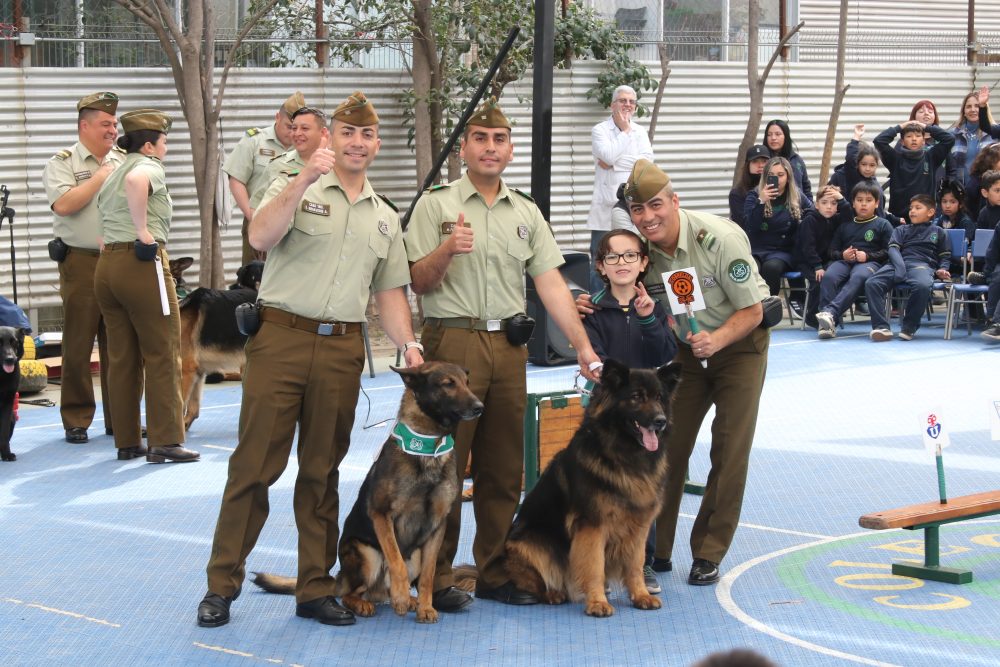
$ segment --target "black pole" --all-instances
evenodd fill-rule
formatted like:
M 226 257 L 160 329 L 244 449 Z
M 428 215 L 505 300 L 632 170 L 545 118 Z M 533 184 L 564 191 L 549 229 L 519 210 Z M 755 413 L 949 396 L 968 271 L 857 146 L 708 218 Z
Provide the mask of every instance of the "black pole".
M 3 219 L 7 218 L 10 231 L 10 249 L 13 301 L 16 305 L 18 301 L 16 274 L 14 233 L 13 226 L 13 220 L 15 215 L 15 211 L 7 206 L 10 193 L 5 184 L 0 187 L 0 195 L 2 195 L 2 202 L 0 202 L 0 226 L 2 226 Z
M 553 104 L 554 64 L 554 0 L 535 0 L 535 19 L 533 62 L 533 108 L 532 131 L 531 195 L 547 221 L 550 217 L 551 179 L 552 109 Z
M 476 109 L 481 99 L 513 44 L 520 30 L 520 26 L 515 26 L 510 31 L 505 41 L 473 96 L 469 101 L 461 117 L 452 132 L 449 138 L 417 193 L 401 220 L 401 226 L 405 230 L 414 207 L 424 191 L 432 185 L 445 161 L 446 161 L 459 137 L 464 130 L 469 119 Z

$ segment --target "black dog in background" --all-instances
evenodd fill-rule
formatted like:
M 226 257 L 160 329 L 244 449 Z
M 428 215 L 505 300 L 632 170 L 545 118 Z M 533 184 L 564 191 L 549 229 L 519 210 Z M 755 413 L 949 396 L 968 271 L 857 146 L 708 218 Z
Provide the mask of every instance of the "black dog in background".
M 24 330 L 7 326 L 0 326 L 0 363 L 2 363 L 2 373 L 0 373 L 0 461 L 16 461 L 16 455 L 11 452 L 10 443 L 14 428 L 14 403 L 20 380 L 20 368 L 19 361 L 24 353 Z
M 255 260 L 237 271 L 238 282 L 226 290 L 199 288 L 190 293 L 180 303 L 182 376 L 181 390 L 185 408 L 185 429 L 189 428 L 199 415 L 202 390 L 207 374 L 234 371 L 242 372 L 245 359 L 244 346 L 248 338 L 238 331 L 235 316 L 236 307 L 242 304 L 256 301 L 265 263 Z

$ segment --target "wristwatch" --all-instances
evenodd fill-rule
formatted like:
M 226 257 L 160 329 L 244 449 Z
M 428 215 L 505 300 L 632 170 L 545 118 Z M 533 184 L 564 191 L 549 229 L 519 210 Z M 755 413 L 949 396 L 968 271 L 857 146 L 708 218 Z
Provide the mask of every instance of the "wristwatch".
M 411 341 L 404 344 L 402 349 L 404 353 L 408 350 L 412 348 L 417 349 L 423 356 L 424 348 L 422 344 L 416 341 Z

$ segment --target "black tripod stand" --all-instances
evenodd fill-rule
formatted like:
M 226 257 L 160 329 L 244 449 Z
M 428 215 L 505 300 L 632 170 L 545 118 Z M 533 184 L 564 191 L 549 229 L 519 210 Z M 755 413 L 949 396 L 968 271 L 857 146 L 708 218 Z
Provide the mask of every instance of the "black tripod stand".
M 0 201 L 0 228 L 5 218 L 8 222 L 10 233 L 10 250 L 13 302 L 16 304 L 18 300 L 17 291 L 14 234 L 13 225 L 13 221 L 15 214 L 15 210 L 7 206 L 10 193 L 6 185 L 0 185 L 0 196 L 2 196 L 2 201 Z

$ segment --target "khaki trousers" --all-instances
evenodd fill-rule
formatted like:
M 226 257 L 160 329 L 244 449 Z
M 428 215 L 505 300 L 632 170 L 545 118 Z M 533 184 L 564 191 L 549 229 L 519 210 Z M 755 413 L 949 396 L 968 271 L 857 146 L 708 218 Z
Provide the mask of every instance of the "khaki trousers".
M 158 250 L 169 303 L 169 317 L 162 313 L 156 274 L 158 264 L 137 259 L 130 244 L 114 243 L 105 248 L 98 261 L 95 276 L 95 292 L 107 329 L 110 366 L 108 376 L 115 444 L 118 449 L 141 445 L 141 402 L 144 383 L 148 443 L 150 447 L 184 443 L 185 437 L 181 392 L 180 321 L 175 286 L 170 274 L 167 253 L 162 247 Z
M 60 411 L 64 429 L 79 427 L 89 428 L 95 415 L 96 403 L 90 366 L 95 336 L 98 344 L 103 415 L 106 429 L 112 427 L 107 377 L 109 363 L 106 328 L 95 294 L 95 274 L 99 256 L 97 252 L 71 248 L 63 262 L 59 263 L 60 290 L 64 311 L 62 346 L 62 372 L 60 394 Z
M 293 504 L 298 536 L 298 574 L 296 596 L 299 603 L 334 594 L 334 579 L 329 574 L 336 563 L 339 534 L 339 464 L 348 451 L 364 362 L 364 342 L 360 331 L 342 336 L 324 336 L 264 321 L 259 331 L 248 341 L 238 444 L 230 458 L 228 475 L 207 570 L 208 591 L 229 597 L 242 587 L 247 559 L 255 544 L 269 514 L 268 490 L 286 468 L 297 424 L 299 428 L 297 455 L 299 470 L 295 483 Z
M 711 464 L 705 491 L 690 537 L 692 556 L 717 563 L 722 561 L 730 546 L 739 521 L 750 455 L 766 370 L 769 344 L 769 331 L 757 327 L 745 338 L 723 349 L 708 360 L 708 368 L 704 369 L 686 344 L 679 345 L 678 359 L 683 365 L 681 380 L 673 404 L 673 426 L 666 443 L 669 464 L 664 506 L 656 522 L 656 556 L 664 559 L 671 556 L 688 464 L 703 420 L 709 408 L 714 404 L 716 411 L 712 425 Z
M 527 347 L 510 345 L 504 332 L 489 332 L 425 325 L 421 337 L 428 360 L 453 362 L 470 371 L 470 388 L 485 406 L 482 416 L 473 421 L 461 422 L 455 436 L 455 450 L 460 488 L 466 462 L 471 454 L 471 468 L 475 491 L 473 501 L 476 529 L 473 545 L 473 556 L 479 572 L 479 583 L 488 589 L 503 585 L 508 579 L 504 564 L 504 542 L 520 501 L 523 469 L 523 424 L 526 401 L 526 375 Z M 461 523 L 461 498 L 457 497 L 450 513 L 435 575 L 434 591 L 453 585 L 452 563 L 457 552 Z

